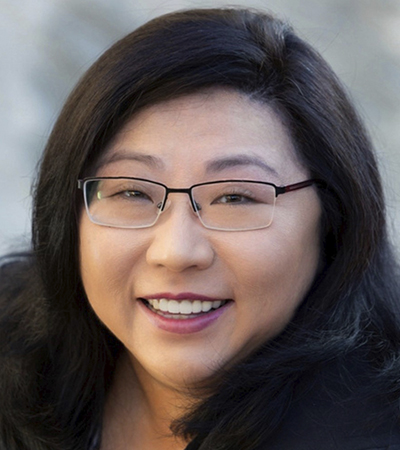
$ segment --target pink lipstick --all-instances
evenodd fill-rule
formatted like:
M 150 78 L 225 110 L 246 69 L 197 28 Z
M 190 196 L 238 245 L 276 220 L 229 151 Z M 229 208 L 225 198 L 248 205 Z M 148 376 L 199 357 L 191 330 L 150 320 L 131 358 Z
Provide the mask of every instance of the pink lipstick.
M 206 296 L 189 292 L 174 294 L 164 292 L 153 294 L 139 298 L 139 303 L 142 311 L 151 322 L 160 329 L 173 333 L 181 334 L 194 333 L 201 331 L 214 323 L 226 311 L 233 302 L 228 299 L 224 299 Z

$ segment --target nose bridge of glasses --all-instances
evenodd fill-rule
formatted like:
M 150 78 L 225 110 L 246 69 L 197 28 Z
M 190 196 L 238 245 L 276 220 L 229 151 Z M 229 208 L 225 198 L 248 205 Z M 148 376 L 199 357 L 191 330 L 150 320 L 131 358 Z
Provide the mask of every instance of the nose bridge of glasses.
M 183 193 L 188 195 L 192 208 L 195 213 L 200 209 L 200 206 L 194 202 L 194 200 L 192 196 L 192 188 L 170 188 L 166 187 L 166 189 L 164 201 L 160 209 L 162 213 L 166 208 L 168 203 L 169 204 L 170 203 L 169 194 Z

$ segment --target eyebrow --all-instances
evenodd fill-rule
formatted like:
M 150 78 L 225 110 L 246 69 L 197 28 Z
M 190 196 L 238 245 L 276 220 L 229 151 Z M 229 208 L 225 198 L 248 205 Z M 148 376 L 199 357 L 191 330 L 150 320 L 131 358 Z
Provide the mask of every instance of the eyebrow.
M 264 161 L 256 156 L 245 154 L 236 155 L 218 158 L 208 162 L 206 165 L 206 170 L 214 173 L 222 171 L 226 169 L 241 166 L 255 166 L 259 167 L 268 173 L 277 176 L 279 176 L 278 172 L 272 167 Z
M 139 162 L 143 163 L 148 166 L 152 168 L 161 169 L 165 168 L 165 165 L 161 158 L 147 154 L 129 150 L 131 151 L 127 152 L 123 151 L 114 153 L 110 156 L 101 159 L 96 169 L 98 169 L 104 166 L 115 162 L 127 160 Z
M 269 174 L 276 176 L 279 176 L 278 172 L 272 167 L 260 158 L 254 155 L 242 154 L 236 154 L 238 155 L 226 156 L 214 159 L 206 163 L 206 172 L 217 173 L 226 169 L 243 166 L 254 166 L 259 167 Z M 140 162 L 152 168 L 160 169 L 165 169 L 165 164 L 160 157 L 129 150 L 129 152 L 121 151 L 113 154 L 100 160 L 97 169 L 109 164 L 120 161 L 128 160 Z

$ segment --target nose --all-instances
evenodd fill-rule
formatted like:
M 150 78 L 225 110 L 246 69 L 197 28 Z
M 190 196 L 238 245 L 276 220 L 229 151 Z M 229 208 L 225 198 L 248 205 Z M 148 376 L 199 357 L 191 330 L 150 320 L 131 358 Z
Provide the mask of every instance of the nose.
M 153 236 L 146 253 L 146 260 L 149 265 L 158 266 L 162 266 L 173 272 L 181 272 L 187 269 L 192 268 L 203 270 L 209 267 L 212 263 L 214 259 L 214 251 L 211 243 L 207 237 L 209 230 L 205 229 L 199 222 L 197 215 L 193 211 L 188 198 L 175 199 L 172 203 L 161 215 L 157 222 L 152 228 Z

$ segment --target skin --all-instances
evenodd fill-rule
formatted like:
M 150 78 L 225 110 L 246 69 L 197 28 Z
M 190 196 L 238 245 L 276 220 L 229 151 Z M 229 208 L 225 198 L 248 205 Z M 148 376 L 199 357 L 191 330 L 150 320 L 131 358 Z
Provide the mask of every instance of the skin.
M 291 319 L 315 278 L 320 254 L 319 231 L 321 209 L 315 186 L 278 196 L 273 223 L 269 228 L 251 231 L 229 232 L 210 230 L 203 227 L 191 208 L 186 194 L 172 194 L 170 206 L 153 227 L 144 229 L 120 229 L 94 225 L 84 213 L 80 220 L 80 245 L 81 275 L 89 301 L 98 317 L 121 341 L 127 350 L 118 368 L 106 408 L 102 448 L 122 448 L 181 449 L 185 445 L 167 434 L 170 420 L 182 413 L 181 407 L 187 403 L 182 390 L 212 376 L 222 366 L 230 365 L 282 331 Z M 268 106 L 259 104 L 236 92 L 217 90 L 184 97 L 150 107 L 140 112 L 125 126 L 108 147 L 96 172 L 96 176 L 133 176 L 159 181 L 170 187 L 187 187 L 200 182 L 230 178 L 270 181 L 280 186 L 305 180 L 310 176 L 297 157 L 289 134 L 276 113 Z M 213 324 L 199 332 L 182 335 L 161 330 L 148 320 L 137 299 L 161 292 L 192 292 L 215 298 L 232 299 L 231 305 Z M 271 170 L 252 164 L 239 164 L 215 170 L 206 169 L 209 161 L 241 154 L 260 158 Z M 148 155 L 157 158 L 158 164 L 149 163 Z

